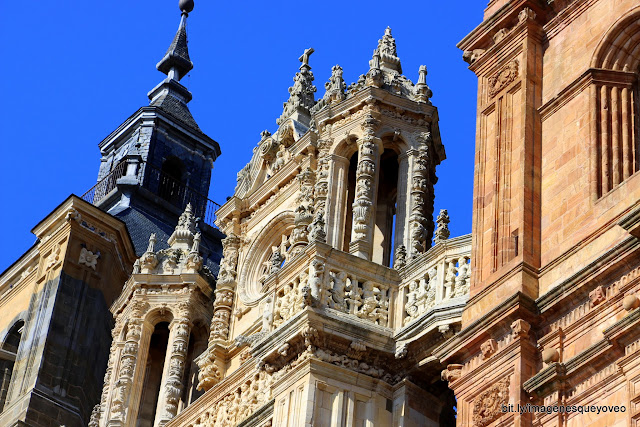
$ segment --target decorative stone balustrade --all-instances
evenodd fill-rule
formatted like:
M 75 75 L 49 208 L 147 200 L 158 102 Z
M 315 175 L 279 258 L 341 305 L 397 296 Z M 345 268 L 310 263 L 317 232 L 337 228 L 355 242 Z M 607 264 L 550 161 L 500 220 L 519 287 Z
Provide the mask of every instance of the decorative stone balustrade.
M 471 270 L 470 266 L 471 234 L 450 239 L 442 240 L 425 253 L 413 259 L 399 271 L 402 279 L 399 291 L 399 299 L 402 303 L 402 327 L 406 326 L 423 316 L 438 306 L 463 302 L 469 294 Z
M 245 420 L 259 409 L 272 400 L 271 389 L 273 382 L 273 375 L 268 373 L 264 370 L 257 370 L 252 366 L 246 364 L 224 380 L 213 390 L 192 404 L 193 408 L 180 414 L 171 422 L 171 426 L 178 425 L 188 427 L 224 427 L 237 425 Z
M 381 266 L 372 271 L 368 262 L 342 252 L 330 251 L 326 245 L 320 244 L 309 247 L 306 257 L 302 257 L 284 268 L 265 282 L 265 287 L 271 287 L 273 282 L 279 282 L 270 301 L 265 300 L 263 310 L 263 323 L 271 330 L 280 326 L 307 306 L 333 310 L 392 329 L 400 329 L 429 312 L 434 307 L 449 303 L 463 303 L 469 292 L 471 271 L 470 266 L 471 236 L 467 235 L 442 241 L 423 254 L 413 259 L 399 270 L 400 277 L 391 269 Z M 304 263 L 306 267 L 300 268 L 300 263 Z M 268 328 L 263 325 L 263 332 Z M 299 271 L 297 275 L 290 274 Z
M 271 288 L 276 281 L 280 283 L 274 287 L 272 303 L 265 299 L 263 310 L 263 332 L 267 325 L 272 329 L 278 327 L 307 306 L 311 306 L 318 309 L 331 309 L 385 327 L 393 327 L 389 313 L 393 303 L 393 294 L 397 292 L 399 278 L 396 271 L 380 265 L 372 271 L 370 262 L 347 253 L 334 251 L 327 244 L 317 243 L 308 247 L 304 257 L 300 257 L 287 264 L 275 275 L 270 276 L 265 283 L 265 287 Z M 299 273 L 290 277 L 291 272 Z

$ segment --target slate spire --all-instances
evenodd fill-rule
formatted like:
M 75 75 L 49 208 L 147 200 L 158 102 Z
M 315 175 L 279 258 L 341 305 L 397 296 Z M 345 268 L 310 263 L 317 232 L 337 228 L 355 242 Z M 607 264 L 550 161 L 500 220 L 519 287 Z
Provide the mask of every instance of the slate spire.
M 164 56 L 155 67 L 168 76 L 164 80 L 149 92 L 150 105 L 160 108 L 180 121 L 196 130 L 201 131 L 186 105 L 192 100 L 192 93 L 179 82 L 193 67 L 188 53 L 186 23 L 188 15 L 194 8 L 194 0 L 180 0 L 179 5 L 181 12 L 180 24 L 175 36 Z
M 188 50 L 187 41 L 186 23 L 189 12 L 193 11 L 194 2 L 192 1 L 180 1 L 179 5 L 182 13 L 179 28 L 172 42 L 164 56 L 157 65 L 157 69 L 165 74 L 171 79 L 178 81 L 193 68 L 193 64 L 190 59 Z

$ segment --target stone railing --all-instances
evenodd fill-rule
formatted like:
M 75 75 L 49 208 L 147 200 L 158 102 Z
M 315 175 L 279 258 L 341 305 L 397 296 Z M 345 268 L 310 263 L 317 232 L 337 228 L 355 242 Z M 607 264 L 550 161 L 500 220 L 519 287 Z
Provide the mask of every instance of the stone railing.
M 307 306 L 332 310 L 391 329 L 401 329 L 429 312 L 435 307 L 451 304 L 463 304 L 469 293 L 471 272 L 470 265 L 471 235 L 441 241 L 426 252 L 411 260 L 398 271 L 381 266 L 371 269 L 371 263 L 343 252 L 329 250 L 323 245 L 312 246 L 305 257 L 300 257 L 283 268 L 265 282 L 265 287 L 276 287 L 263 312 L 270 330 L 277 328 Z
M 469 296 L 471 270 L 470 268 L 471 234 L 450 239 L 444 240 L 432 247 L 425 253 L 412 260 L 400 270 L 402 281 L 399 288 L 399 295 L 398 299 L 401 303 L 402 321 L 401 327 L 406 326 L 428 313 L 436 307 L 463 301 Z
M 332 250 L 330 246 L 323 244 L 309 246 L 305 257 L 298 257 L 266 280 L 265 287 L 271 287 L 278 282 L 273 293 L 273 308 L 265 307 L 264 316 L 274 330 L 307 306 L 316 308 L 333 310 L 380 326 L 394 328 L 391 312 L 399 280 L 397 271 L 381 266 L 371 269 L 371 263 L 360 258 L 347 253 Z

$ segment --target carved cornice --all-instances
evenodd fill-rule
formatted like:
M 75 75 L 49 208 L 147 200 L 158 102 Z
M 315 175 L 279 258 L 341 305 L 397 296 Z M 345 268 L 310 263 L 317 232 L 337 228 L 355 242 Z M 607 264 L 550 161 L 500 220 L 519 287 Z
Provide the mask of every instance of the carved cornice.
M 555 331 L 562 329 L 562 334 L 569 336 L 574 331 L 580 331 L 585 325 L 589 325 L 596 321 L 603 311 L 618 305 L 630 289 L 636 287 L 640 274 L 640 267 L 637 267 L 626 275 L 622 275 L 618 280 L 605 286 L 598 286 L 602 291 L 603 301 L 596 305 L 588 296 L 586 292 L 581 293 L 584 301 L 581 304 L 574 296 L 573 310 L 570 311 L 557 318 L 549 325 L 551 330 L 550 335 L 555 335 Z M 547 341 L 545 335 L 545 339 L 540 338 L 539 342 L 542 346 L 542 341 Z
M 568 299 L 575 298 L 574 293 L 579 290 L 580 292 L 587 293 L 595 288 L 598 284 L 598 278 L 609 274 L 608 268 L 618 264 L 623 259 L 636 253 L 640 248 L 640 241 L 634 237 L 629 237 L 599 256 L 598 257 L 536 300 L 536 305 L 542 315 L 553 308 L 562 307 Z
M 502 303 L 495 307 L 463 329 L 454 337 L 432 352 L 436 357 L 440 358 L 443 363 L 451 363 L 460 359 L 466 354 L 473 353 L 475 349 L 479 349 L 480 344 L 494 333 L 503 331 L 505 325 L 519 319 L 523 319 L 535 326 L 535 315 L 537 311 L 534 301 L 521 292 L 517 292 Z
M 633 210 L 619 221 L 618 224 L 636 238 L 640 238 L 640 203 L 636 203 L 636 205 Z
M 622 319 L 603 331 L 604 338 L 567 361 L 563 363 L 554 363 L 538 373 L 524 383 L 523 388 L 528 393 L 543 396 L 553 390 L 557 389 L 557 383 L 563 381 L 574 383 L 584 376 L 583 373 L 591 373 L 600 369 L 606 369 L 607 365 L 617 358 L 617 364 L 621 366 L 632 360 L 637 360 L 637 353 L 628 353 L 623 347 L 637 339 L 640 334 L 638 327 L 640 320 L 640 310 L 636 309 Z M 615 370 L 609 374 L 620 374 L 620 370 Z M 592 385 L 591 390 L 596 390 L 600 388 Z M 607 376 L 603 376 L 602 380 L 607 380 Z
M 513 58 L 521 48 L 515 46 L 527 36 L 534 37 L 541 42 L 543 37 L 541 23 L 545 13 L 538 3 L 528 0 L 521 0 L 508 3 L 490 17 L 486 19 L 460 42 L 457 47 L 466 52 L 476 52 L 469 59 L 472 63 L 469 68 L 478 75 L 485 75 L 489 69 L 508 60 L 506 53 L 515 49 L 516 53 L 512 53 L 508 56 Z M 528 18 L 521 15 L 523 11 L 530 11 Z

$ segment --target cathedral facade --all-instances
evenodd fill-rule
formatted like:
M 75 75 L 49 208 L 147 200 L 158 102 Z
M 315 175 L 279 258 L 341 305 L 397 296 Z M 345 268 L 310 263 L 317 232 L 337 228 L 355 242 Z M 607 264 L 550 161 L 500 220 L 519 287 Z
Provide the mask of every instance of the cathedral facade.
M 99 144 L 101 157 L 97 184 L 81 197 L 70 196 L 32 230 L 39 241 L 0 276 L 0 425 L 14 426 L 174 427 L 271 426 L 640 426 L 640 177 L 640 7 L 635 0 L 491 0 L 481 24 L 459 43 L 464 59 L 479 79 L 472 235 L 450 237 L 448 211 L 434 212 L 434 183 L 446 154 L 425 66 L 407 73 L 417 75 L 415 83 L 404 75 L 393 32 L 387 27 L 357 83 L 345 84 L 342 67 L 335 65 L 321 97 L 315 93 L 312 48 L 305 50 L 274 132 L 263 131 L 248 164 L 238 173 L 235 194 L 220 207 L 206 197 L 220 145 L 201 130 L 187 107 L 192 95 L 179 81 L 193 68 L 187 45 L 186 23 L 194 1 L 180 0 L 180 27 L 157 68 L 167 77 L 149 92 L 150 104 L 139 109 Z

